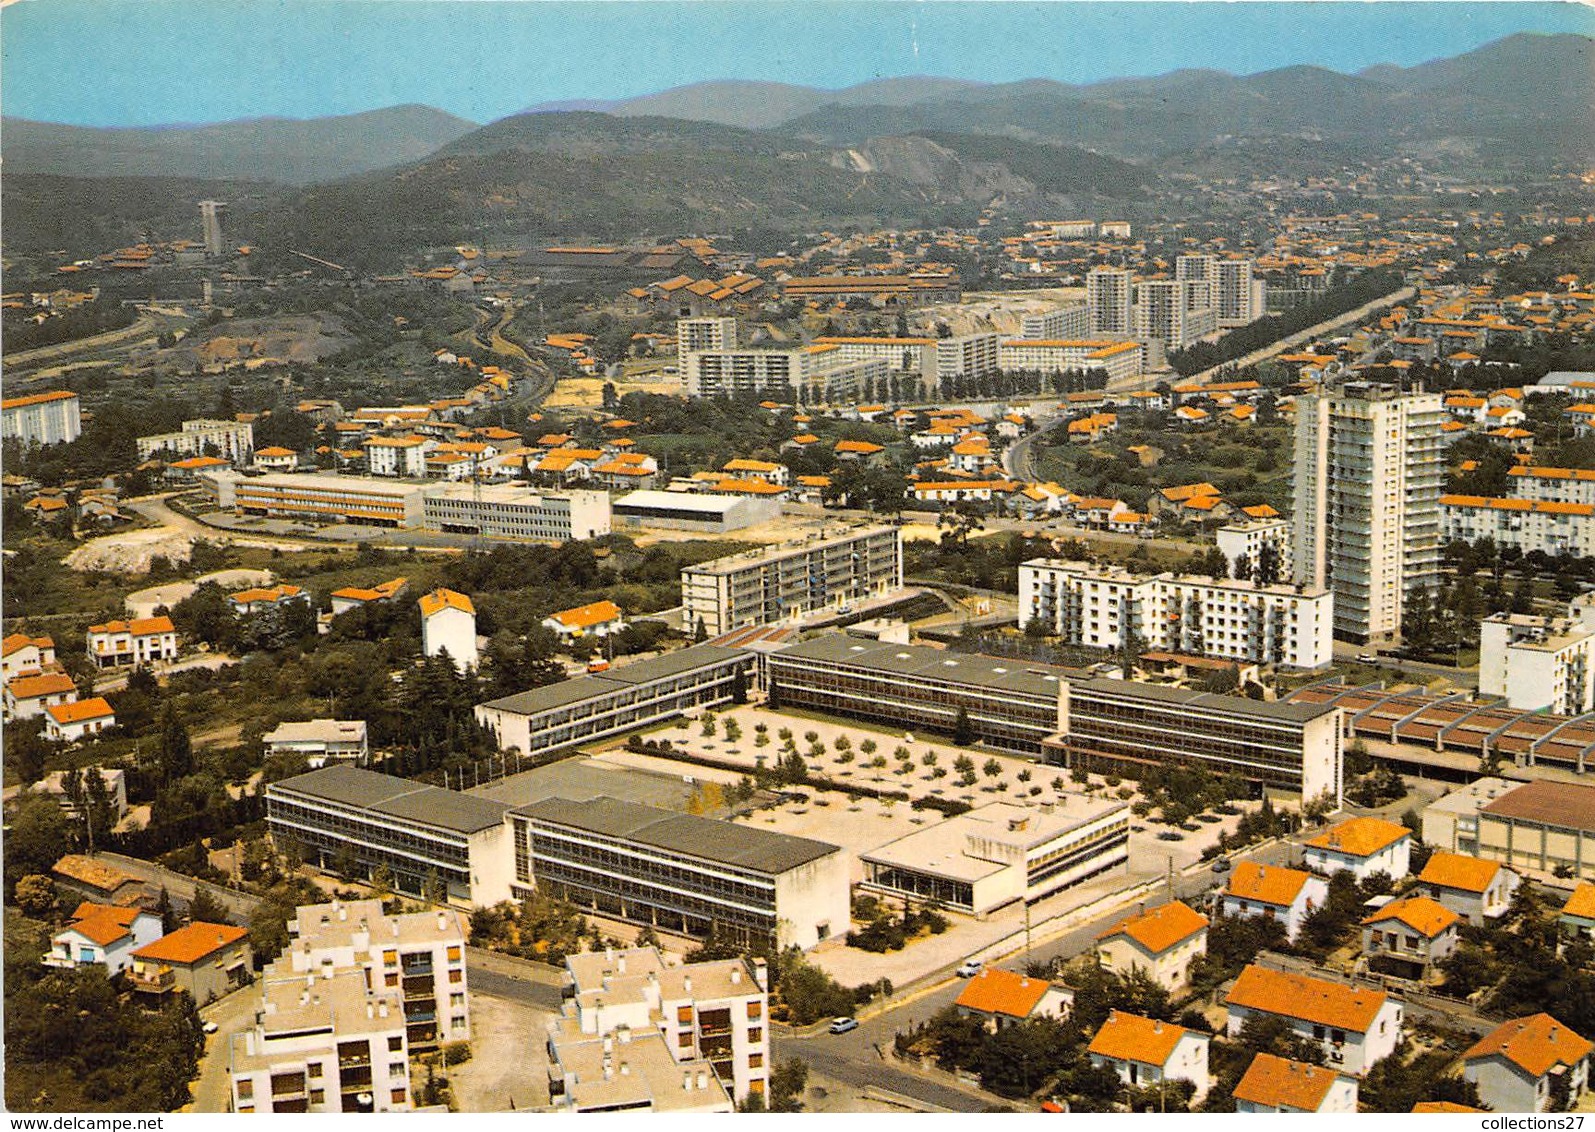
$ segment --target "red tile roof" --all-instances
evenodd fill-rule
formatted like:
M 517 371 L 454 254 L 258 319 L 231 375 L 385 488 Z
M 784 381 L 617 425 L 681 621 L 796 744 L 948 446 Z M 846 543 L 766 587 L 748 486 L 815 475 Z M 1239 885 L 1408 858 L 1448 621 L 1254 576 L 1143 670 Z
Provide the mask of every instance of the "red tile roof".
M 1573 1066 L 1588 1055 L 1595 1046 L 1547 1013 L 1506 1021 L 1464 1053 L 1464 1062 L 1494 1056 L 1502 1057 L 1536 1078 L 1541 1077 L 1558 1065 Z
M 986 967 L 971 979 L 957 998 L 955 1005 L 988 1014 L 998 1014 L 1025 1019 L 1041 1000 L 1051 985 L 1047 980 L 1024 976 L 998 968 Z

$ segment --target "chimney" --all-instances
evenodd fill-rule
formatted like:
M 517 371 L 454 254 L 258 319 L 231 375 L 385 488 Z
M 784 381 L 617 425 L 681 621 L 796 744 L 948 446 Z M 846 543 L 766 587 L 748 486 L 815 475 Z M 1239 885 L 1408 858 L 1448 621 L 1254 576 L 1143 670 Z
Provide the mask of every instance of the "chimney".
M 683 990 L 689 994 L 692 992 L 692 980 L 690 975 L 688 975 L 683 977 Z
M 626 958 L 623 952 L 616 957 L 616 968 L 617 973 L 622 975 L 626 973 Z
M 447 931 L 447 913 L 439 910 L 436 917 L 438 931 L 443 932 Z
M 603 1038 L 602 1043 L 602 1049 L 606 1059 L 613 1052 L 614 1040 L 612 1035 L 608 1035 Z
M 389 1009 L 388 1003 L 385 999 L 378 1002 L 378 1017 L 384 1019 L 388 1017 Z
M 300 1006 L 308 1005 L 310 1000 L 310 992 L 307 990 L 301 992 L 300 1001 Z
M 690 1091 L 692 1087 L 692 1074 L 689 1072 L 683 1074 L 683 1091 Z
M 1154 1020 L 1154 1034 L 1161 1034 L 1163 1026 L 1161 1020 Z
M 391 917 L 388 919 L 393 937 L 397 938 L 400 934 L 399 925 L 396 917 Z
M 733 985 L 740 985 L 742 977 L 742 970 L 740 965 L 733 967 L 730 973 L 730 980 Z
M 617 1027 L 615 1034 L 621 1044 L 628 1044 L 632 1037 L 629 1025 L 622 1025 Z
M 619 1070 L 621 1076 L 629 1076 L 629 1063 L 623 1060 L 619 1063 Z
M 615 957 L 615 953 L 613 948 L 605 948 L 605 959 L 607 963 L 613 964 Z
M 766 960 L 759 958 L 754 960 L 754 973 L 755 981 L 761 990 L 768 990 L 768 966 Z
M 700 1070 L 697 1074 L 697 1088 L 704 1091 L 707 1087 L 707 1073 Z
M 367 1002 L 366 1009 L 368 1019 L 371 1019 L 375 1017 L 375 1008 L 373 1003 Z
M 343 922 L 347 920 L 347 908 L 339 902 L 335 902 L 335 906 L 337 913 L 338 921 Z

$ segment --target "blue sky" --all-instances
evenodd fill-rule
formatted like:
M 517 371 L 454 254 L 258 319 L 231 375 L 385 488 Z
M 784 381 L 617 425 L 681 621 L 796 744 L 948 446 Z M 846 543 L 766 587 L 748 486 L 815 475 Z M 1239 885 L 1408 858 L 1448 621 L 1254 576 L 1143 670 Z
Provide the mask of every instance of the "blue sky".
M 151 125 L 263 116 L 316 117 L 415 101 L 483 123 L 548 100 L 628 97 L 706 79 L 745 78 L 839 87 L 882 76 L 932 74 L 987 81 L 1042 77 L 1075 82 L 1201 66 L 1246 73 L 1303 62 L 1350 72 L 1381 61 L 1407 65 L 1462 52 L 1516 31 L 1595 33 L 1595 9 L 1572 3 L 1333 3 L 901 2 L 870 3 L 670 0 L 573 3 L 511 0 L 20 0 L 0 11 L 0 97 L 8 115 L 91 125 Z

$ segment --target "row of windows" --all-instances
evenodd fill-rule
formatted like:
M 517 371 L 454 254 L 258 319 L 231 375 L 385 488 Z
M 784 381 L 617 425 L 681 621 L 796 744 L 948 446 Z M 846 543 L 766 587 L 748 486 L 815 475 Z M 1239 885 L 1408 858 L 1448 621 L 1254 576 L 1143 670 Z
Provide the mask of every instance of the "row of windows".
M 290 800 L 279 794 L 268 794 L 268 822 L 335 837 L 374 849 L 402 854 L 431 865 L 462 868 L 468 865 L 468 848 L 463 836 L 430 833 L 407 826 L 386 815 L 328 807 L 324 804 L 309 805 Z

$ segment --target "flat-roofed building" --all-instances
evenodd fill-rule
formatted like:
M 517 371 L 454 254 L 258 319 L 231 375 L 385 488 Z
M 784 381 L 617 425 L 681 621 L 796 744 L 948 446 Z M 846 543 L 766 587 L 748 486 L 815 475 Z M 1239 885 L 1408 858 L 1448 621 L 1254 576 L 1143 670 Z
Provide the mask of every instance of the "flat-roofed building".
M 886 594 L 902 588 L 902 532 L 896 527 L 872 527 L 792 544 L 763 548 L 685 567 L 681 573 L 682 597 L 687 625 L 703 624 L 711 637 L 751 625 L 768 624 Z
M 1094 678 L 1070 681 L 1061 714 L 1060 733 L 1047 741 L 1048 759 L 1096 773 L 1139 777 L 1144 767 L 1201 766 L 1218 775 L 1234 773 L 1255 784 L 1300 793 L 1304 799 L 1327 798 L 1339 807 L 1342 790 L 1342 711 L 1332 705 L 1260 701 L 1131 681 Z
M 531 755 L 632 730 L 690 711 L 733 702 L 739 686 L 745 690 L 751 683 L 755 657 L 743 650 L 700 644 L 645 660 L 616 665 L 603 672 L 542 687 L 476 705 L 475 719 L 494 734 L 500 748 Z
M 864 719 L 910 730 L 955 734 L 962 717 L 975 741 L 1004 750 L 1035 755 L 1062 724 L 1061 697 L 1066 678 L 1062 669 L 1027 662 L 832 634 L 811 638 L 767 655 L 766 678 L 772 704 Z
M 1226 1032 L 1232 1036 L 1239 1034 L 1247 1021 L 1256 1016 L 1280 1018 L 1295 1036 L 1321 1046 L 1328 1067 L 1358 1075 L 1394 1051 L 1402 1036 L 1404 1004 L 1383 991 L 1351 986 L 1307 975 L 1279 971 L 1253 964 L 1243 969 L 1225 998 L 1227 1013 Z
M 249 477 L 230 470 L 199 474 L 196 480 L 221 509 L 269 518 L 405 528 L 419 527 L 423 518 L 423 485 L 396 483 L 365 477 L 324 474 L 273 473 Z
M 714 933 L 746 942 L 771 940 L 779 948 L 795 945 L 805 949 L 850 927 L 848 858 L 838 847 L 826 843 L 607 798 L 578 802 L 563 798 L 550 798 L 510 811 L 508 819 L 514 837 L 515 893 L 523 896 L 534 889 L 596 914 L 689 937 L 704 938 Z
M 1020 338 L 1026 340 L 1050 339 L 1055 340 L 1084 338 L 1090 333 L 1091 321 L 1089 303 L 1074 303 L 1022 315 Z
M 81 412 L 78 394 L 66 391 L 53 391 L 8 398 L 0 402 L 1 438 L 18 440 L 27 445 L 51 445 L 76 440 L 81 432 Z
M 352 967 L 307 979 L 279 960 L 262 973 L 261 1006 L 250 1028 L 232 1036 L 227 1048 L 231 1111 L 239 1113 L 315 1112 L 401 1112 L 413 1109 L 409 1078 L 411 1065 L 400 989 L 366 985 L 362 970 Z
M 1128 269 L 1107 267 L 1091 268 L 1087 276 L 1087 293 L 1092 333 L 1102 333 L 1128 335 L 1135 332 L 1133 277 Z
M 948 908 L 982 917 L 1020 900 L 1028 904 L 1117 868 L 1128 861 L 1129 809 L 1125 803 L 1071 795 L 1045 808 L 995 802 L 930 825 L 860 855 L 864 870 L 864 888 L 903 899 L 938 903 Z
M 278 846 L 291 842 L 305 848 L 307 859 L 325 869 L 348 853 L 364 881 L 379 866 L 388 869 L 396 891 L 421 896 L 433 875 L 443 885 L 449 900 L 469 905 L 489 905 L 508 898 L 512 863 L 503 816 L 507 806 L 484 799 L 346 765 L 332 765 L 266 786 L 267 826 Z
M 1218 549 L 1224 554 L 1232 577 L 1240 577 L 1239 569 L 1244 564 L 1250 577 L 1256 571 L 1265 554 L 1271 554 L 1277 566 L 1277 577 L 1281 580 L 1291 578 L 1293 569 L 1290 540 L 1290 524 L 1285 518 L 1248 519 L 1226 524 L 1217 528 L 1215 536 Z
M 1323 588 L 1163 574 L 1139 576 L 1122 569 L 1059 559 L 1033 559 L 1019 566 L 1019 615 L 1026 624 L 1039 620 L 1049 634 L 1060 636 L 1067 644 L 1119 651 L 1134 639 L 1147 648 L 1310 670 L 1328 666 L 1333 660 L 1333 595 Z
M 940 339 L 936 343 L 937 375 L 944 389 L 951 388 L 946 383 L 990 375 L 999 369 L 999 335 L 991 331 Z
M 1479 687 L 1481 694 L 1503 697 L 1512 708 L 1529 711 L 1543 709 L 1569 717 L 1595 710 L 1595 629 L 1584 621 L 1501 612 L 1484 619 L 1480 626 Z
M 832 301 L 863 298 L 877 305 L 892 305 L 914 307 L 959 302 L 962 296 L 961 279 L 955 274 L 926 273 L 901 276 L 873 275 L 831 275 L 789 278 L 782 283 L 783 294 L 790 299 Z
M 683 357 L 690 353 L 705 351 L 719 351 L 735 349 L 738 345 L 738 333 L 737 320 L 733 317 L 679 318 L 676 323 L 676 346 L 678 355 Z
M 612 1039 L 614 1046 L 624 1046 L 639 1034 L 657 1030 L 677 1064 L 707 1062 L 732 1099 L 740 1103 L 754 1096 L 766 1096 L 770 1065 L 767 967 L 763 960 L 737 958 L 688 963 L 667 962 L 656 947 L 637 947 L 583 953 L 566 957 L 564 1016 L 575 1021 L 581 1034 Z M 680 1074 L 666 1077 L 672 1086 Z
M 821 336 L 814 340 L 816 345 L 835 346 L 840 357 L 847 361 L 879 361 L 886 364 L 890 380 L 896 380 L 897 387 L 905 398 L 934 395 L 937 372 L 937 348 L 939 339 L 932 337 L 878 336 Z M 902 377 L 908 377 L 906 389 Z
M 1445 493 L 1439 497 L 1440 538 L 1447 543 L 1459 541 L 1473 543 L 1488 539 L 1500 547 L 1514 547 L 1526 554 L 1535 550 L 1553 557 L 1566 554 L 1581 557 L 1595 556 L 1595 504 L 1514 498 L 1499 498 Z
M 611 1035 L 591 1035 L 582 1031 L 574 1018 L 559 1017 L 550 1021 L 547 1039 L 549 1090 L 552 1107 L 557 1111 L 584 1113 L 651 1112 L 678 1116 L 735 1112 L 734 1100 L 705 1058 L 678 1060 L 659 1031 L 650 1027 L 636 1030 L 624 1026 Z
M 308 721 L 283 723 L 262 737 L 267 757 L 288 754 L 305 755 L 311 769 L 316 769 L 329 762 L 349 762 L 363 765 L 369 757 L 366 722 L 362 720 L 315 719 Z
M 236 465 L 248 463 L 254 453 L 253 423 L 215 419 L 196 419 L 182 422 L 181 431 L 138 437 L 135 442 L 139 459 L 143 461 L 159 455 L 169 458 L 212 455 Z
M 1142 343 L 1102 337 L 1081 336 L 1074 337 L 1033 339 L 1027 338 L 1002 340 L 999 349 L 999 366 L 1005 372 L 1028 371 L 1045 374 L 1102 370 L 1112 382 L 1143 373 L 1147 363 L 1147 353 Z
M 629 493 L 613 500 L 612 516 L 618 524 L 710 533 L 724 533 L 778 519 L 781 513 L 780 500 L 775 497 L 701 492 L 679 492 L 647 489 Z
M 1427 844 L 1513 870 L 1532 870 L 1549 873 L 1564 865 L 1579 879 L 1595 880 L 1595 786 L 1542 779 L 1523 784 L 1492 778 L 1482 779 L 1431 803 L 1423 813 L 1423 835 Z M 1501 909 L 1510 897 L 1509 890 L 1500 895 Z
M 725 397 L 739 394 L 780 395 L 811 404 L 857 400 L 869 383 L 888 377 L 887 363 L 878 359 L 847 360 L 836 345 L 813 345 L 783 349 L 733 349 L 687 353 L 683 365 L 686 390 L 690 397 Z
M 422 502 L 423 524 L 427 529 L 531 541 L 560 542 L 598 538 L 611 533 L 611 502 L 607 492 L 587 490 L 542 491 L 515 484 L 445 484 L 425 489 Z

